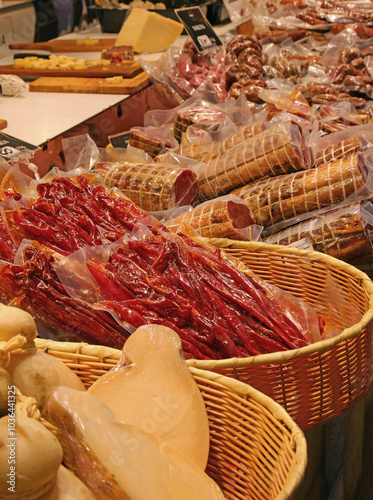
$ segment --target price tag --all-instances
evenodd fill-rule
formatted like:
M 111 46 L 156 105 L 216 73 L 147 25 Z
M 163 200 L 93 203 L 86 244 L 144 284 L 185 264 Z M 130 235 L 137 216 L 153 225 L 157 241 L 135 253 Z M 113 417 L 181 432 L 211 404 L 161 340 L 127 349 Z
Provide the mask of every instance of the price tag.
M 7 160 L 18 155 L 26 150 L 34 150 L 39 148 L 26 142 L 4 133 L 0 131 L 0 156 Z
M 252 18 L 252 6 L 250 0 L 223 0 L 224 4 L 226 8 L 231 21 L 235 26 L 239 26 L 248 21 Z
M 310 239 L 306 237 L 289 244 L 288 246 L 296 247 L 297 248 L 307 250 L 314 250 L 313 244 L 312 243 Z
M 129 143 L 130 137 L 130 132 L 124 132 L 126 133 L 122 133 L 115 135 L 113 135 L 108 137 L 111 145 L 114 147 L 121 148 L 127 148 Z
M 212 47 L 222 45 L 222 43 L 207 19 L 202 12 L 200 8 L 198 6 L 194 7 L 178 9 L 175 9 L 176 14 L 184 25 L 186 30 L 192 39 L 199 52 L 202 52 Z

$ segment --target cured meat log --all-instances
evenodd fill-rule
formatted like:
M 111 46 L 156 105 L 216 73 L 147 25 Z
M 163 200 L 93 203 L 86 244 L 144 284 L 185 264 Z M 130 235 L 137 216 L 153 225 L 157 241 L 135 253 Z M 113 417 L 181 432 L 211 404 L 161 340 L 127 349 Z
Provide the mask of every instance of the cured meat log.
M 169 165 L 161 163 L 153 164 L 125 164 L 97 163 L 94 168 L 94 171 L 102 176 L 107 187 L 117 187 L 137 205 L 146 211 L 163 211 L 174 207 L 186 205 L 193 205 L 198 195 L 198 184 L 197 175 L 191 170 L 182 168 L 175 165 Z
M 314 167 L 317 167 L 323 164 L 329 163 L 337 160 L 341 158 L 346 157 L 352 154 L 362 152 L 366 147 L 368 143 L 363 137 L 357 135 L 352 137 L 338 142 L 324 149 L 319 150 L 315 156 L 315 160 Z
M 198 125 L 198 127 L 205 129 L 213 130 L 219 127 L 227 115 L 222 111 L 216 108 L 211 108 L 200 106 L 192 106 L 186 109 L 182 109 L 177 112 L 174 123 L 174 136 L 179 143 L 181 142 L 183 133 L 185 133 L 189 126 L 194 125 Z
M 310 242 L 314 250 L 322 252 L 345 261 L 350 261 L 354 259 L 368 255 L 372 255 L 373 248 L 372 241 L 372 230 L 373 206 L 371 202 L 358 202 L 343 208 L 328 211 L 323 214 L 296 225 L 292 226 L 269 237 L 263 239 L 264 242 L 271 244 L 287 245 L 305 238 Z
M 282 174 L 307 169 L 311 164 L 311 150 L 305 143 L 305 139 L 300 128 L 296 124 L 288 123 L 274 126 L 230 149 L 223 154 L 207 161 L 206 167 L 199 176 L 200 199 L 204 200 L 211 199 L 227 194 L 233 190 L 256 180 L 269 176 L 273 177 Z
M 228 200 L 220 199 L 209 202 L 203 203 L 192 210 L 181 215 L 167 223 L 166 226 L 169 230 L 177 232 L 180 231 L 188 235 L 190 234 L 189 228 L 192 230 L 191 234 L 196 232 L 203 237 L 210 238 L 227 238 L 237 240 L 250 240 L 250 235 L 249 226 L 256 224 L 248 208 L 240 199 L 238 203 L 232 199 Z
M 355 154 L 348 157 L 305 171 L 278 177 L 274 179 L 269 179 L 246 186 L 232 192 L 231 194 L 242 198 L 248 205 L 257 224 L 267 229 L 280 222 L 289 220 L 297 216 L 340 204 L 350 196 L 356 195 L 357 191 L 364 186 L 367 176 L 367 167 L 363 155 Z
M 204 144 L 198 142 L 190 144 L 181 145 L 179 149 L 175 152 L 183 156 L 204 162 L 223 154 L 230 149 L 238 145 L 243 141 L 260 133 L 266 128 L 265 122 L 259 122 L 255 124 L 247 126 L 240 127 L 235 134 L 222 141 L 216 141 Z

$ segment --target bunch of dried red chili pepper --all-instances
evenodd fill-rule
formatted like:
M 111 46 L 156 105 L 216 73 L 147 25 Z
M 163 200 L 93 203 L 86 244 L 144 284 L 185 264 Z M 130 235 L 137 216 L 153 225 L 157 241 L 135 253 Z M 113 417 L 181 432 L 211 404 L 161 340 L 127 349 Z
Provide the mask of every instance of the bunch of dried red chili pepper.
M 118 318 L 136 328 L 145 323 L 156 323 L 171 327 L 180 335 L 186 355 L 201 359 L 216 359 L 234 357 L 243 357 L 302 347 L 308 344 L 303 329 L 281 311 L 280 303 L 269 298 L 266 290 L 258 279 L 241 272 L 223 260 L 218 249 L 212 250 L 181 235 L 175 235 L 165 232 L 157 235 L 150 235 L 143 240 L 131 240 L 125 245 L 119 246 L 106 263 L 86 262 L 91 275 L 100 288 L 102 299 L 94 307 L 113 312 Z
M 127 200 L 110 195 L 103 186 L 91 183 L 84 177 L 73 178 L 57 178 L 52 183 L 38 185 L 38 199 L 22 207 L 7 212 L 7 222 L 13 237 L 16 233 L 25 238 L 37 240 L 45 250 L 50 249 L 63 255 L 69 255 L 77 249 L 106 244 L 130 233 L 144 221 L 148 234 L 144 239 L 129 238 L 128 242 L 114 247 L 107 261 L 86 261 L 86 266 L 100 291 L 100 300 L 93 303 L 73 297 L 66 291 L 54 269 L 54 258 L 32 246 L 25 249 L 22 264 L 4 264 L 0 270 L 0 289 L 3 299 L 30 311 L 40 323 L 60 333 L 94 343 L 118 347 L 122 346 L 129 334 L 126 324 L 134 328 L 146 323 L 162 324 L 172 328 L 180 335 L 186 356 L 202 359 L 216 359 L 232 357 L 242 357 L 306 346 L 305 328 L 283 310 L 283 304 L 268 296 L 268 292 L 260 280 L 239 271 L 223 259 L 218 249 L 209 249 L 183 235 L 174 235 L 149 219 L 144 212 Z

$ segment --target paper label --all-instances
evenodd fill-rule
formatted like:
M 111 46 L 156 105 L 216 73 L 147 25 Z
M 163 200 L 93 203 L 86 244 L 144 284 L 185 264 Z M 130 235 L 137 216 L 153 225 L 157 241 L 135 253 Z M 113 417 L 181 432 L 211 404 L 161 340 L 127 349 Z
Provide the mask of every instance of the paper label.
M 130 132 L 125 132 L 127 133 L 122 133 L 114 135 L 108 137 L 110 144 L 114 147 L 120 148 L 124 148 L 124 149 L 128 147 L 130 138 Z
M 209 22 L 199 7 L 189 7 L 191 8 L 174 9 L 177 15 L 196 46 L 198 51 L 202 52 L 215 46 L 221 46 L 222 43 Z
M 314 250 L 314 248 L 310 239 L 308 238 L 303 238 L 290 244 L 287 246 L 290 246 L 306 250 Z
M 38 146 L 32 145 L 26 142 L 2 132 L 0 132 L 0 156 L 7 160 L 18 155 L 26 150 L 34 150 L 38 148 Z

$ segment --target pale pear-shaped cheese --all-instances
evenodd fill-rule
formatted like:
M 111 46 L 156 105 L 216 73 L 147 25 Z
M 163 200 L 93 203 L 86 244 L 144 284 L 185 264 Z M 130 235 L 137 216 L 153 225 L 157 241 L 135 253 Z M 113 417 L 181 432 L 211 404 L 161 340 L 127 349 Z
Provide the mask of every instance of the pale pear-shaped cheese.
M 83 482 L 65 467 L 61 465 L 58 471 L 56 479 L 51 488 L 44 494 L 36 500 L 96 500 L 96 498 Z
M 124 346 L 122 358 L 117 367 L 99 378 L 87 391 L 106 404 L 114 413 L 116 418 L 122 422 L 140 427 L 143 431 L 160 437 L 188 456 L 204 470 L 207 463 L 209 448 L 209 429 L 208 418 L 203 398 L 198 386 L 190 372 L 183 357 L 180 338 L 172 329 L 159 325 L 145 325 L 140 327 L 129 337 Z
M 17 335 L 22 335 L 27 338 L 28 342 L 34 340 L 37 336 L 37 330 L 35 322 L 32 316 L 27 312 L 16 307 L 0 304 L 0 341 L 6 342 Z
M 63 453 L 61 445 L 57 438 L 39 421 L 28 417 L 17 415 L 15 418 L 11 416 L 5 416 L 0 419 L 0 499 L 23 499 L 34 500 L 44 493 L 45 489 L 50 487 L 56 476 L 62 461 Z
M 6 368 L 10 375 L 15 385 L 24 396 L 34 397 L 39 405 L 41 414 L 44 418 L 48 419 L 47 409 L 49 398 L 54 388 L 60 385 L 68 386 L 78 390 L 85 391 L 84 385 L 76 374 L 60 360 L 43 352 L 38 351 L 31 353 L 12 354 L 9 363 Z
M 108 407 L 88 392 L 82 393 L 66 387 L 59 387 L 53 392 L 49 404 L 49 413 L 52 423 L 61 430 L 65 454 L 75 473 L 90 489 L 99 500 L 223 500 L 224 496 L 216 483 L 189 458 L 161 439 L 146 433 L 137 427 L 114 421 L 114 415 Z

